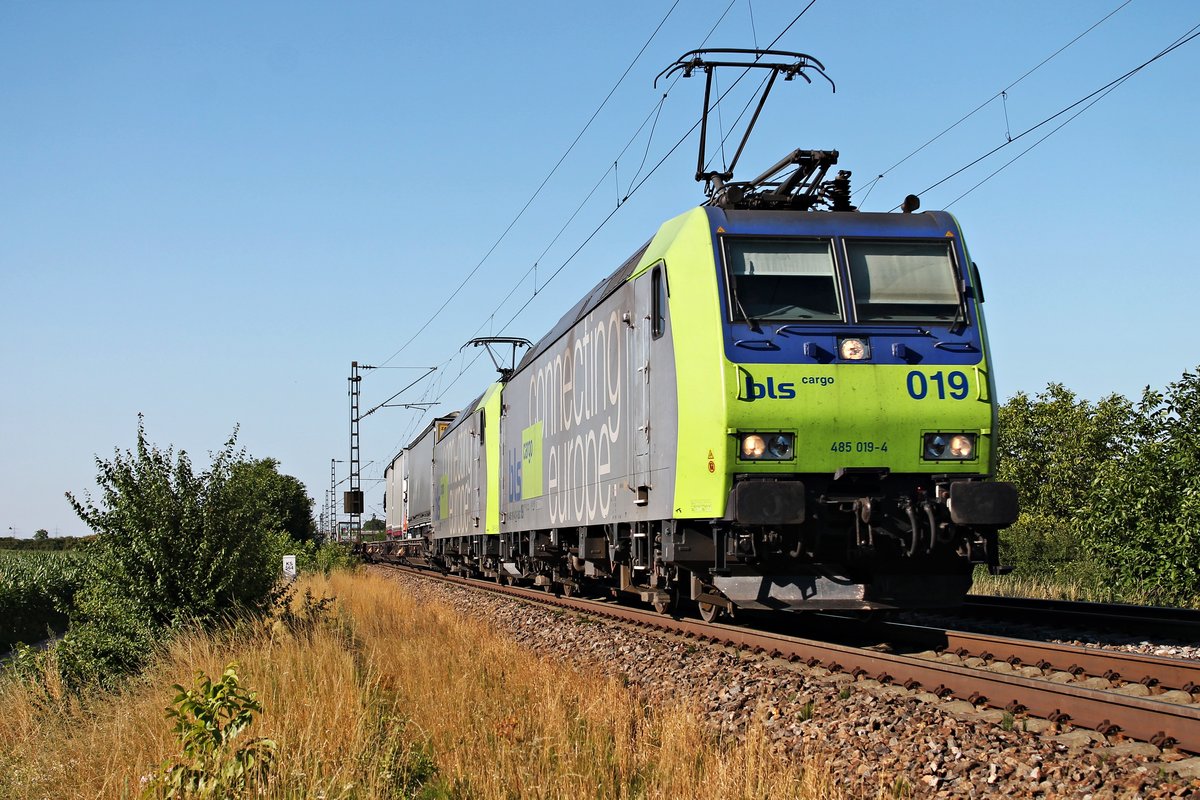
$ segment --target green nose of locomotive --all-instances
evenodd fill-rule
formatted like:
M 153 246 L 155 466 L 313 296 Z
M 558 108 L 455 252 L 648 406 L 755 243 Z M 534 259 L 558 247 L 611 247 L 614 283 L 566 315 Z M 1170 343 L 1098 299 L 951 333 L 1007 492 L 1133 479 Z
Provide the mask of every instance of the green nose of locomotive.
M 916 215 L 846 213 L 764 212 L 710 208 L 708 213 L 716 302 L 710 310 L 720 334 L 722 403 L 717 414 L 688 413 L 712 403 L 699 389 L 709 362 L 680 361 L 680 450 L 691 440 L 720 443 L 708 451 L 710 473 L 720 472 L 725 481 L 712 507 L 726 527 L 730 576 L 714 575 L 723 592 L 749 591 L 730 584 L 739 569 L 770 562 L 772 570 L 805 571 L 805 564 L 820 563 L 860 589 L 857 602 L 904 605 L 930 576 L 956 576 L 940 583 L 949 598 L 962 591 L 973 562 L 996 564 L 995 531 L 1015 518 L 1017 502 L 1010 486 L 992 483 L 995 404 L 977 285 L 953 218 L 941 212 Z M 677 510 L 686 510 L 690 498 L 678 496 Z

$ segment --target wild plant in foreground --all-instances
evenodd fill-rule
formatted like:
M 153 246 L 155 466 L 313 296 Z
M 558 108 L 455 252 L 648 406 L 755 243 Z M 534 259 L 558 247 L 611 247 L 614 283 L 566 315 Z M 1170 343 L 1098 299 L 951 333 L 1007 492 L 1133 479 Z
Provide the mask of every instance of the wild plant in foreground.
M 166 712 L 167 719 L 174 719 L 174 731 L 182 746 L 182 757 L 166 761 L 157 776 L 148 782 L 143 793 L 144 798 L 226 798 L 237 797 L 266 783 L 275 761 L 276 742 L 260 737 L 239 743 L 235 741 L 263 710 L 254 693 L 239 685 L 235 664 L 230 663 L 225 669 L 219 681 L 215 683 L 202 672 L 196 674 L 196 688 L 189 689 L 177 684 L 172 687 L 178 692 Z

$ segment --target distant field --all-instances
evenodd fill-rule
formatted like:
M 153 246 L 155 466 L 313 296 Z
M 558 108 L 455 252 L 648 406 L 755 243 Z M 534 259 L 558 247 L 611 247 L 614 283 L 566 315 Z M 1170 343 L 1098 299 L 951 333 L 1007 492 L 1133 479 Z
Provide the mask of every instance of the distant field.
M 15 560 L 48 558 L 52 559 L 78 557 L 78 551 L 62 550 L 47 550 L 43 551 L 31 550 L 17 550 L 0 548 L 0 562 L 7 560 Z
M 18 642 L 32 643 L 47 638 L 50 631 L 59 632 L 66 629 L 67 611 L 86 567 L 86 558 L 77 553 L 46 551 L 12 551 L 0 550 L 0 649 L 8 649 Z
M 43 540 L 31 539 L 20 539 L 12 537 L 0 537 L 0 552 L 19 551 L 52 552 L 68 550 L 76 550 L 84 547 L 93 540 L 95 536 L 81 537 L 68 537 L 51 537 Z

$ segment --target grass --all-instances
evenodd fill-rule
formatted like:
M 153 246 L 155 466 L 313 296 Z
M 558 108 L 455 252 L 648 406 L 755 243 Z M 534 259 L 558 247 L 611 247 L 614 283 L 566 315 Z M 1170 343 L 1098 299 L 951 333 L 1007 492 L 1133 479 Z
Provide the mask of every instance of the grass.
M 1149 595 L 1131 594 L 1127 591 L 1117 592 L 1112 586 L 1099 584 L 1094 581 L 1074 580 L 1043 576 L 1024 576 L 1013 573 L 1001 576 L 993 576 L 983 568 L 977 568 L 974 574 L 971 594 L 1026 598 L 1111 603 L 1125 603 L 1137 605 L 1156 605 Z M 1200 598 L 1190 606 L 1200 608 Z
M 148 776 L 179 753 L 163 711 L 174 694 L 171 684 L 193 685 L 197 670 L 216 677 L 234 660 L 243 686 L 254 690 L 264 710 L 245 736 L 271 738 L 278 746 L 272 782 L 257 796 L 273 798 L 582 798 L 609 799 L 709 796 L 726 798 L 841 797 L 826 767 L 777 759 L 763 733 L 753 727 L 743 738 L 722 740 L 707 732 L 694 708 L 655 706 L 615 679 L 536 656 L 443 606 L 418 602 L 385 578 L 361 572 L 304 578 L 316 596 L 336 596 L 337 602 L 321 616 L 299 614 L 268 624 L 243 622 L 226 631 L 194 632 L 167 644 L 153 667 L 119 693 L 72 698 L 51 682 L 31 685 L 9 678 L 0 683 L 0 798 L 136 797 Z

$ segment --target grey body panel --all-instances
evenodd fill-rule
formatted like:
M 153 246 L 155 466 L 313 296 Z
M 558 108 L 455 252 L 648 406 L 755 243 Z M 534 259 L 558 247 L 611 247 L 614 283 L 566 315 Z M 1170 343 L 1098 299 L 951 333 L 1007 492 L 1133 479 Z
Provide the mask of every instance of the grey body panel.
M 433 503 L 435 498 L 432 481 L 433 471 L 433 448 L 438 435 L 439 426 L 444 427 L 447 422 L 447 417 L 433 419 L 423 431 L 406 449 L 405 463 L 407 472 L 405 478 L 408 487 L 407 520 L 409 535 L 421 536 L 432 522 Z
M 436 443 L 433 455 L 433 537 L 438 538 L 478 534 L 483 532 L 482 509 L 486 507 L 486 454 L 484 449 L 482 419 L 483 409 L 461 414 Z M 467 407 L 475 409 L 476 402 Z
M 551 342 L 541 341 L 505 386 L 501 449 L 501 532 L 513 532 L 672 518 L 677 431 L 675 367 L 668 312 L 665 333 L 655 340 L 651 330 L 650 271 L 631 281 L 626 281 Z
M 407 493 L 406 489 L 407 473 L 407 450 L 402 450 L 385 470 L 385 517 L 387 533 L 392 536 L 399 536 L 403 534 L 407 524 Z

